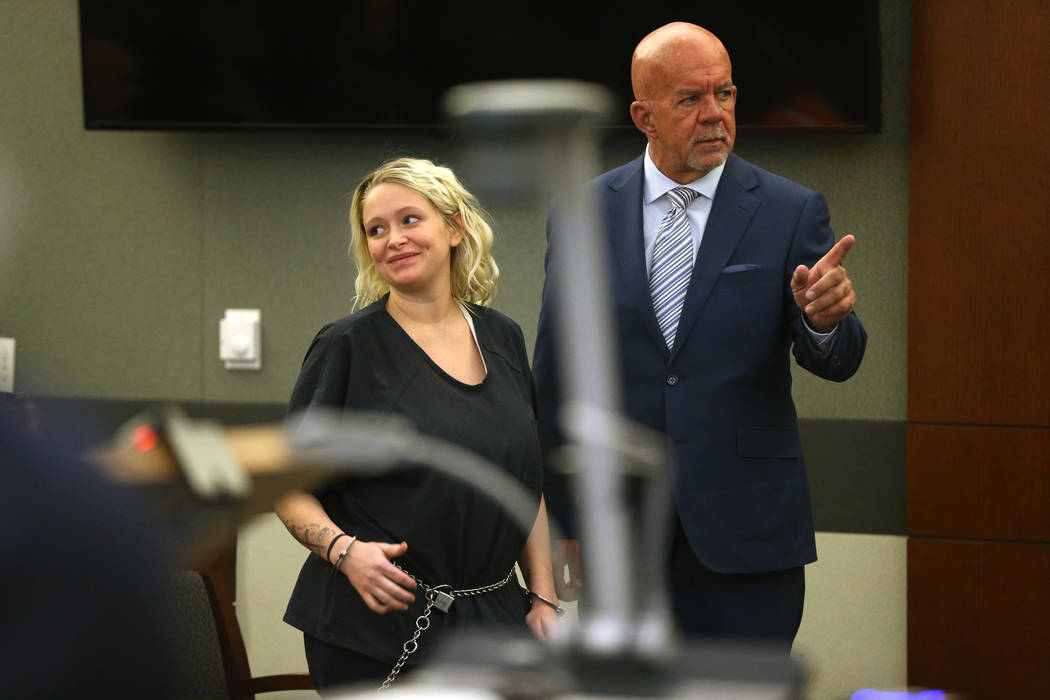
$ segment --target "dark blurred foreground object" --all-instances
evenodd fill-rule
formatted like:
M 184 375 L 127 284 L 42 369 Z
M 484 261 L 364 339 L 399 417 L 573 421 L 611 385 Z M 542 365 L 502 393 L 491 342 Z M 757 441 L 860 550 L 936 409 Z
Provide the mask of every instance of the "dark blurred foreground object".
M 171 698 L 171 640 L 166 636 L 167 606 L 165 570 L 166 539 L 141 509 L 141 504 L 130 490 L 111 482 L 83 460 L 38 441 L 18 417 L 6 410 L 0 412 L 0 575 L 4 584 L 0 605 L 0 678 L 4 679 L 5 698 Z
M 8 681 L 4 697 L 249 699 L 262 692 L 312 688 L 306 673 L 252 677 L 234 605 L 235 528 L 253 499 L 208 501 L 192 494 L 178 471 L 178 464 L 161 441 L 133 459 L 128 451 L 140 452 L 148 432 L 139 430 L 137 448 L 127 444 L 97 456 L 110 470 L 136 486 L 119 483 L 101 472 L 98 465 L 75 456 L 73 446 L 55 448 L 68 431 L 46 430 L 36 403 L 26 397 L 0 392 L 0 543 L 6 573 L 0 625 L 1 671 Z
M 39 408 L 32 400 L 18 393 L 0 391 L 0 415 L 9 420 L 12 426 L 29 435 L 40 437 L 43 433 Z

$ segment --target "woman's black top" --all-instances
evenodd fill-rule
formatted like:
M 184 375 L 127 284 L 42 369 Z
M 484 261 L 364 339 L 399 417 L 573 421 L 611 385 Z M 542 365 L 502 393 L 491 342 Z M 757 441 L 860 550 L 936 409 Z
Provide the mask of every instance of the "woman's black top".
M 386 297 L 348 317 L 323 327 L 309 348 L 290 400 L 291 413 L 314 406 L 404 415 L 425 435 L 437 437 L 474 451 L 520 480 L 539 502 L 541 483 L 541 455 L 536 429 L 532 380 L 521 329 L 514 321 L 493 309 L 470 305 L 477 341 L 487 368 L 486 378 L 478 386 L 461 383 L 438 367 L 385 310 Z M 314 492 L 329 516 L 344 531 L 365 541 L 408 542 L 408 552 L 395 562 L 428 585 L 448 584 L 457 589 L 475 588 L 499 582 L 509 573 L 528 537 L 495 503 L 466 483 L 414 465 L 404 468 L 380 477 L 336 479 Z M 377 614 L 370 611 L 344 574 L 330 575 L 331 567 L 321 556 L 311 553 L 302 568 L 283 620 L 318 639 L 394 664 L 425 605 L 421 590 L 408 610 Z M 524 631 L 524 617 L 531 606 L 514 579 L 499 591 L 457 599 L 447 614 L 432 610 L 429 627 L 408 665 L 416 665 L 437 642 L 444 629 L 479 624 L 509 626 Z

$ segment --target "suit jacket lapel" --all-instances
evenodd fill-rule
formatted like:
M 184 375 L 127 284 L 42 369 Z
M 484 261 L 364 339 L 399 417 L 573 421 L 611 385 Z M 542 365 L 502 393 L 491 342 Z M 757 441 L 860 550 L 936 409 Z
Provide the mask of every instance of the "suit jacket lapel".
M 627 297 L 635 303 L 644 325 L 658 345 L 666 350 L 666 345 L 652 306 L 645 260 L 642 211 L 643 173 L 643 157 L 631 162 L 619 178 L 608 183 L 608 189 L 602 193 L 605 219 L 613 255 L 620 268 L 619 279 L 624 286 Z
M 731 154 L 718 185 L 688 289 L 672 352 L 672 359 L 685 342 L 713 287 L 738 243 L 760 203 L 759 199 L 749 191 L 757 187 L 757 180 L 744 161 Z

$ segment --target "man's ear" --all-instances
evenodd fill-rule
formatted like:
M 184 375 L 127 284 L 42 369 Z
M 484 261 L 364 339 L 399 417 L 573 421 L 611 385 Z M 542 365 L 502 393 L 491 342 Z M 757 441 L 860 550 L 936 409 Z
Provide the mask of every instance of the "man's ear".
M 652 121 L 652 114 L 646 102 L 642 101 L 634 101 L 630 106 L 630 115 L 633 122 L 638 129 L 648 137 L 654 135 L 654 129 Z

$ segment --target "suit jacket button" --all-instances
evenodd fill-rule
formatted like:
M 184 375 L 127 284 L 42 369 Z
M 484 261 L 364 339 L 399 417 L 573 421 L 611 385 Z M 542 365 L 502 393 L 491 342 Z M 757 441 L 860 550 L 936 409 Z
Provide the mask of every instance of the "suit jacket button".
M 679 381 L 678 375 L 671 374 L 666 377 L 666 381 L 667 385 L 673 387 L 677 385 Z

